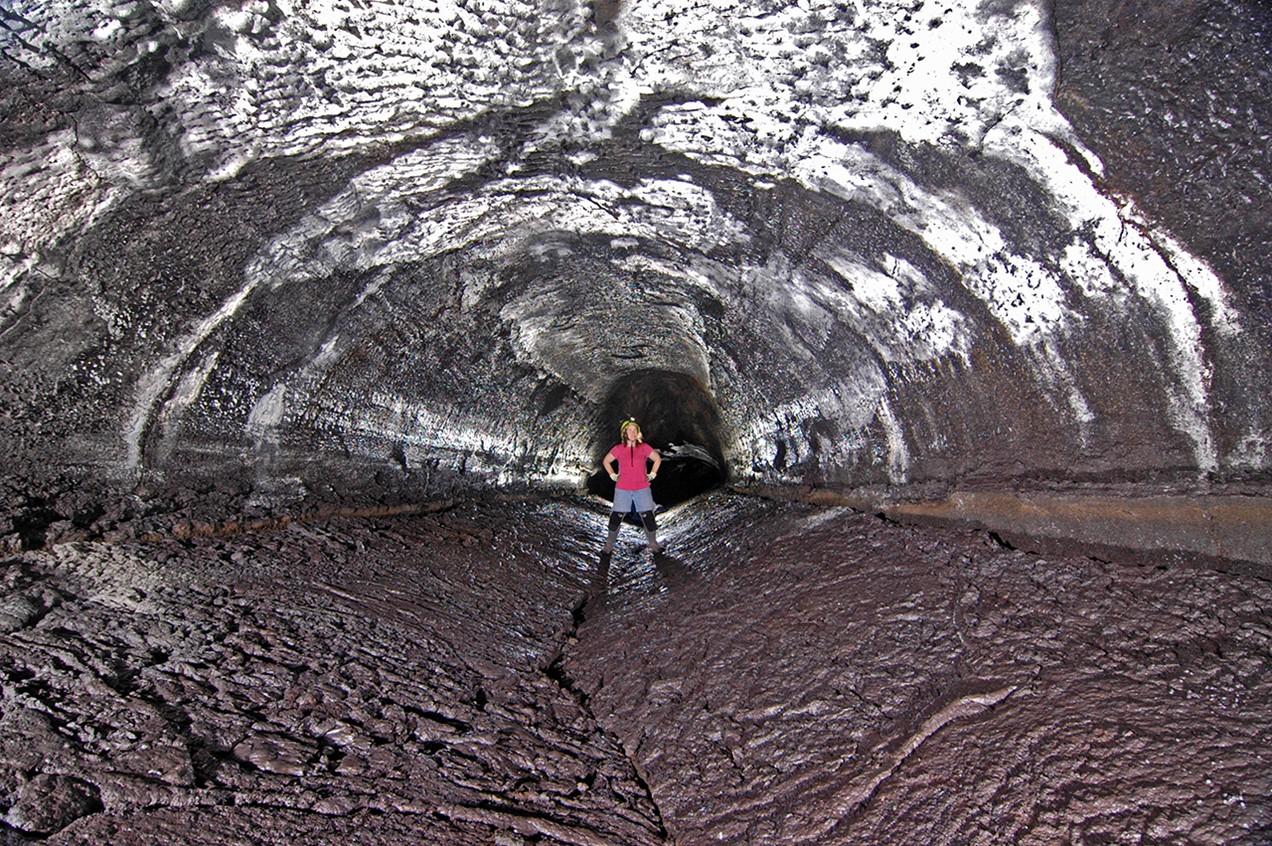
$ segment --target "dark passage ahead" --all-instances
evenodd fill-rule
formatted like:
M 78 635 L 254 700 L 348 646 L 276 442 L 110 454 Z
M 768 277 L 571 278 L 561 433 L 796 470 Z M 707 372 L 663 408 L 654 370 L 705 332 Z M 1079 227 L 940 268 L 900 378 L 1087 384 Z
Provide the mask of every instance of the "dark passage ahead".
M 625 418 L 639 422 L 647 442 L 663 455 L 662 469 L 652 485 L 655 500 L 662 506 L 667 507 L 682 503 L 718 487 L 727 479 L 721 443 L 721 419 L 717 406 L 704 385 L 689 375 L 661 370 L 644 370 L 622 375 L 613 385 L 603 405 L 598 425 L 595 463 L 598 468 L 604 456 L 619 439 L 618 427 Z M 602 470 L 598 469 L 588 479 L 588 492 L 612 500 L 615 485 Z

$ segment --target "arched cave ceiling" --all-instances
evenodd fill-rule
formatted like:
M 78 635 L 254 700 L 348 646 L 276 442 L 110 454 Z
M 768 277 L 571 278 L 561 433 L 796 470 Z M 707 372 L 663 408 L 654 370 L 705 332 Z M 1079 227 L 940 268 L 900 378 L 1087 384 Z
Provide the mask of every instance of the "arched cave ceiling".
M 845 486 L 991 480 L 1266 480 L 1269 466 L 1269 117 L 1272 113 L 1267 6 L 1230 0 L 1148 3 L 1107 0 L 821 0 L 694 3 L 288 0 L 207 3 L 194 0 L 5 0 L 1 40 L 0 343 L 9 474 L 29 479 L 68 470 L 115 481 L 213 475 L 275 495 L 398 490 L 434 494 L 468 485 L 578 486 L 612 429 L 603 401 L 627 373 L 663 370 L 694 377 L 715 401 L 729 477 L 745 482 Z

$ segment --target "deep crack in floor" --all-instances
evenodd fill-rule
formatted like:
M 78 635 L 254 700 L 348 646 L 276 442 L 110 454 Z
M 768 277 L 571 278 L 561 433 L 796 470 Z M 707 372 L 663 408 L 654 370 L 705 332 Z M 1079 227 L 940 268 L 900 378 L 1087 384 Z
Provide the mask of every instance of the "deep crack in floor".
M 596 718 L 589 704 L 589 695 L 578 687 L 570 677 L 565 667 L 566 654 L 571 644 L 578 642 L 579 630 L 586 621 L 588 607 L 598 600 L 604 600 L 604 594 L 597 595 L 589 592 L 582 597 L 572 610 L 573 627 L 568 633 L 559 652 L 546 669 L 546 674 L 561 687 L 563 691 L 574 697 L 600 731 L 605 732 L 604 727 Z M 637 782 L 641 786 L 653 809 L 654 817 L 657 822 L 659 835 L 665 840 L 669 840 L 670 836 L 658 806 L 657 800 L 643 776 L 637 763 L 628 751 L 627 756 L 635 773 Z M 619 738 L 611 737 L 619 748 L 624 748 Z M 608 562 L 597 566 L 608 570 Z

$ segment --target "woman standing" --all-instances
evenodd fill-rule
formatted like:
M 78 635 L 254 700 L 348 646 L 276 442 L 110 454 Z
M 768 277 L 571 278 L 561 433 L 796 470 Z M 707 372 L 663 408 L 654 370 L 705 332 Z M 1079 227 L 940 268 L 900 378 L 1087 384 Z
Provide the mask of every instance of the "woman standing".
M 617 483 L 609 523 L 609 532 L 603 552 L 612 553 L 623 518 L 634 507 L 641 519 L 651 551 L 658 554 L 663 549 L 656 539 L 655 505 L 649 483 L 656 477 L 661 461 L 660 453 L 645 443 L 639 425 L 633 420 L 625 420 L 620 427 L 621 442 L 609 451 L 603 462 L 606 472 Z M 652 460 L 652 468 L 647 470 L 648 460 Z

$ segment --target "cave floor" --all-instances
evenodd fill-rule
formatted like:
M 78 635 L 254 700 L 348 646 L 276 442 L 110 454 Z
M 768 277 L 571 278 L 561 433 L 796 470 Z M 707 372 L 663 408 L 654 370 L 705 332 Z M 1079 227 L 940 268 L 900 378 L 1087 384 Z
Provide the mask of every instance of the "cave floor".
M 1021 552 L 998 543 L 986 531 L 901 525 L 846 509 L 717 492 L 663 516 L 668 554 L 652 557 L 629 526 L 606 570 L 596 562 L 605 515 L 588 500 L 464 502 L 439 513 L 330 519 L 223 537 L 61 544 L 4 559 L 0 622 L 0 842 L 167 844 L 840 844 L 1266 843 L 1272 836 L 1272 613 L 1272 582 L 1255 572 Z

